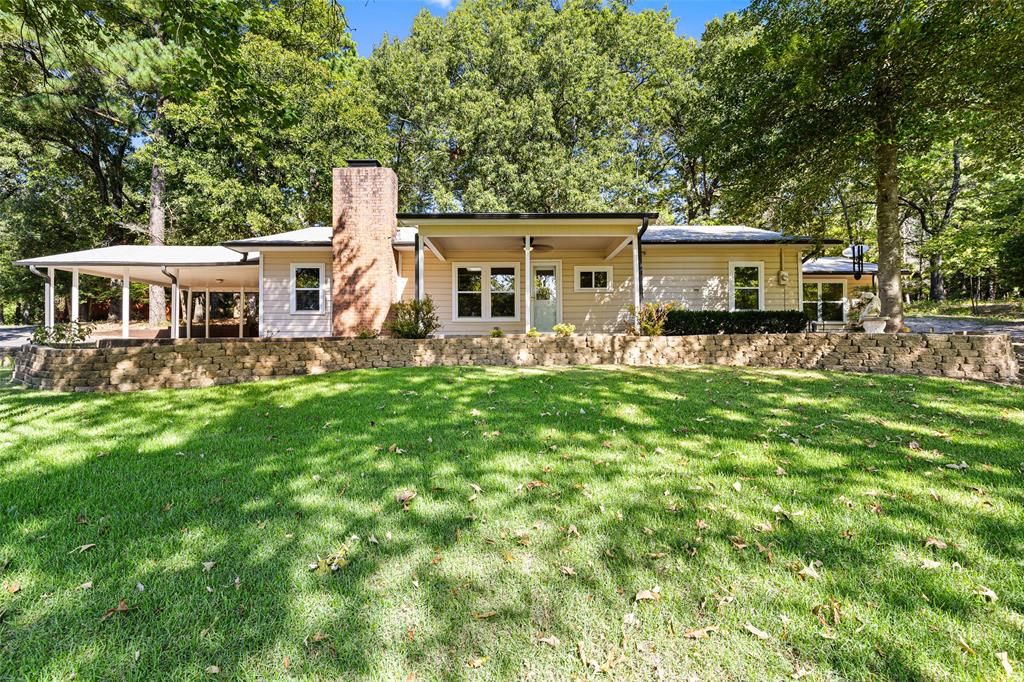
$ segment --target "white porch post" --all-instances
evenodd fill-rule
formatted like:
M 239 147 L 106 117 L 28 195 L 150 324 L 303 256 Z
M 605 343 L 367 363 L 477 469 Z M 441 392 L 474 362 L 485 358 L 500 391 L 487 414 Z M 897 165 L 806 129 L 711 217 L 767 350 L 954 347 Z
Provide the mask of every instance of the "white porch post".
M 190 286 L 187 290 L 186 313 L 186 338 L 191 339 L 192 337 L 193 304 L 193 291 Z
M 524 291 L 524 302 L 525 332 L 529 332 L 532 327 L 532 290 L 533 286 L 532 265 L 532 237 L 528 235 L 524 237 L 525 282 Z
M 425 295 L 424 288 L 424 256 L 423 239 L 421 235 L 417 232 L 415 239 L 415 292 L 416 300 L 422 301 Z
M 640 280 L 640 256 L 639 235 L 633 236 L 633 272 L 634 294 L 634 304 L 637 315 L 633 315 L 635 319 L 638 315 L 641 304 L 641 288 L 642 284 Z
M 44 327 L 50 328 L 54 326 L 55 320 L 54 279 L 54 268 L 46 268 L 46 279 L 44 285 Z
M 79 272 L 78 268 L 72 268 L 72 274 L 71 297 L 70 312 L 70 320 L 73 324 L 79 321 Z
M 209 338 L 210 309 L 210 292 L 209 288 L 205 288 L 204 315 L 204 338 Z
M 123 272 L 122 287 L 122 339 L 129 339 L 130 297 L 130 278 L 129 269 L 126 267 Z
M 258 269 L 258 275 L 259 279 L 258 284 L 258 307 L 257 311 L 258 323 L 258 337 L 263 338 L 264 336 L 264 318 L 263 313 L 264 307 L 263 303 L 264 295 L 264 288 L 263 275 L 264 271 L 263 264 L 263 254 L 261 254 Z
M 180 289 L 177 280 L 177 271 L 175 271 L 175 278 L 172 282 L 171 291 L 172 302 L 171 309 L 171 339 L 179 339 L 180 313 Z
M 241 339 L 244 335 L 245 305 L 245 289 L 243 285 L 240 288 L 239 315 L 239 326 L 238 335 Z

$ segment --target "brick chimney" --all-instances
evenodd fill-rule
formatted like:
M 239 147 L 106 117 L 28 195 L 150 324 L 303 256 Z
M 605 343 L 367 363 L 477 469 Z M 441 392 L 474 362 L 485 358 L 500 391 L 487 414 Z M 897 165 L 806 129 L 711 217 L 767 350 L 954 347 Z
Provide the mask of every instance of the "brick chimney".
M 362 329 L 380 330 L 394 300 L 397 274 L 392 242 L 396 230 L 397 196 L 397 177 L 392 169 L 383 167 L 376 160 L 351 160 L 346 167 L 333 169 L 332 207 L 333 305 L 332 333 L 337 336 L 354 336 Z

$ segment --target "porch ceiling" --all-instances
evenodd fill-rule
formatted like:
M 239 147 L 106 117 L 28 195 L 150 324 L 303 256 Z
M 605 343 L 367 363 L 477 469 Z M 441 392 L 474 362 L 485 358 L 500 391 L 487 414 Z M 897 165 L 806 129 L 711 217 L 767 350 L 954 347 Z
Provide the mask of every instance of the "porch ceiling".
M 523 236 L 507 236 L 468 236 L 428 237 L 433 244 L 443 252 L 450 253 L 491 251 L 514 252 L 523 252 Z M 533 236 L 534 250 L 534 258 L 566 251 L 591 251 L 604 253 L 622 241 L 625 237 L 621 236 Z

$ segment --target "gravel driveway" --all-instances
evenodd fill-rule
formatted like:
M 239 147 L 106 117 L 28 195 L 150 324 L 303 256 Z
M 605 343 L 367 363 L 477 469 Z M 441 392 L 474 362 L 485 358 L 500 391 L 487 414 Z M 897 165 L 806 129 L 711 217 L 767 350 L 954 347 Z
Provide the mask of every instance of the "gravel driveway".
M 955 333 L 959 332 L 980 333 L 1001 333 L 1008 334 L 1018 339 L 1024 339 L 1024 322 L 1014 322 L 1010 321 L 994 323 L 968 318 L 940 317 L 906 317 L 904 322 L 913 332 Z

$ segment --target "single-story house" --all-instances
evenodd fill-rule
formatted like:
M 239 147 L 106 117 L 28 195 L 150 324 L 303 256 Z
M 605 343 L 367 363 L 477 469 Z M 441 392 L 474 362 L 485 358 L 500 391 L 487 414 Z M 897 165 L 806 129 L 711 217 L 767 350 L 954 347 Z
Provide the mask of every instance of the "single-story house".
M 228 242 L 215 246 L 117 246 L 17 261 L 46 280 L 45 324 L 54 323 L 54 271 L 72 272 L 71 315 L 77 317 L 78 277 L 85 273 L 123 282 L 123 336 L 128 337 L 128 284 L 133 281 L 171 287 L 171 337 L 191 336 L 192 301 L 211 292 L 234 292 L 256 300 L 259 336 L 265 337 L 344 336 L 380 329 L 394 303 L 431 296 L 440 317 L 440 335 L 482 335 L 497 327 L 506 333 L 543 332 L 560 323 L 573 323 L 579 333 L 626 331 L 631 323 L 630 308 L 647 301 L 675 301 L 695 310 L 799 310 L 811 302 L 804 295 L 817 272 L 808 272 L 802 260 L 817 245 L 812 238 L 741 226 L 665 226 L 656 224 L 657 214 L 644 212 L 574 213 L 398 213 L 396 173 L 375 161 L 355 161 L 333 171 L 332 224 Z M 181 330 L 181 290 L 185 290 L 185 330 Z
M 811 319 L 820 323 L 841 325 L 847 322 L 851 308 L 858 300 L 862 292 L 877 290 L 878 265 L 874 263 L 864 262 L 858 273 L 852 259 L 842 256 L 828 256 L 809 259 L 803 265 L 802 301 L 804 309 Z

